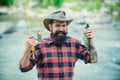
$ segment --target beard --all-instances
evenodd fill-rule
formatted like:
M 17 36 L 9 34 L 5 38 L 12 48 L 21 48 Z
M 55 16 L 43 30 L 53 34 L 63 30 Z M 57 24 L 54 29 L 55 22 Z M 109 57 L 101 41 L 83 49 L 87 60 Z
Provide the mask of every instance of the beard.
M 50 33 L 52 34 L 53 42 L 56 46 L 61 47 L 63 43 L 64 44 L 66 40 L 66 37 L 67 33 L 63 31 L 58 31 L 54 33 Z M 59 34 L 63 34 L 61 35 L 59 37 Z

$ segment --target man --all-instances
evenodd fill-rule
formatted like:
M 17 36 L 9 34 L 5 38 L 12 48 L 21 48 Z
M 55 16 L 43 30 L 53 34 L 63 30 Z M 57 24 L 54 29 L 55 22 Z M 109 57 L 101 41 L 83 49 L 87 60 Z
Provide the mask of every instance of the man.
M 74 68 L 76 61 L 79 59 L 83 60 L 86 63 L 96 63 L 98 60 L 96 51 L 93 44 L 93 40 L 92 29 L 88 28 L 85 33 L 86 37 L 89 38 L 90 42 L 89 52 L 88 49 L 83 45 L 82 45 L 80 41 L 75 39 L 68 36 L 67 35 L 67 27 L 70 23 L 73 20 L 71 19 L 67 19 L 64 11 L 57 11 L 53 13 L 48 17 L 49 18 L 44 19 L 44 24 L 48 31 L 49 30 L 51 32 L 50 36 L 44 39 L 38 43 L 36 44 L 35 49 L 35 54 L 34 52 L 35 58 L 32 58 L 30 55 L 31 49 L 34 44 L 35 44 L 35 40 L 33 36 L 28 37 L 27 41 L 26 42 L 26 47 L 24 51 L 23 55 L 20 61 L 20 69 L 23 73 L 24 72 L 31 70 L 35 64 L 37 69 L 38 75 L 38 80 L 73 80 Z

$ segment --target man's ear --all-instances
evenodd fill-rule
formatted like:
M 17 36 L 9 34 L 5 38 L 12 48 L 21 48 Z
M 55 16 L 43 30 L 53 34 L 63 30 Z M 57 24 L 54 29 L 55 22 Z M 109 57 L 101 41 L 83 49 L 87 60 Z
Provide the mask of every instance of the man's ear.
M 49 26 L 50 32 L 52 29 L 52 27 L 50 23 Z

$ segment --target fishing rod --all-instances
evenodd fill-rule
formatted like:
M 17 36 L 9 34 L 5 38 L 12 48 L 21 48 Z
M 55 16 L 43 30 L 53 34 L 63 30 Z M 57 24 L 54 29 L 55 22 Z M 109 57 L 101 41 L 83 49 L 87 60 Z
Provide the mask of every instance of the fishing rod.
M 31 28 L 30 21 L 30 17 L 28 13 L 28 8 L 29 10 L 28 4 L 28 0 L 24 0 L 25 5 L 26 9 L 26 18 L 28 26 L 27 29 L 28 27 L 28 32 L 30 36 L 31 34 Z M 42 36 L 42 32 L 39 30 L 38 29 L 36 35 L 37 33 L 37 40 L 35 37 L 35 40 L 39 41 L 37 42 L 41 41 L 42 37 L 41 34 Z M 33 57 L 34 55 L 35 50 L 34 45 L 31 50 L 32 54 Z

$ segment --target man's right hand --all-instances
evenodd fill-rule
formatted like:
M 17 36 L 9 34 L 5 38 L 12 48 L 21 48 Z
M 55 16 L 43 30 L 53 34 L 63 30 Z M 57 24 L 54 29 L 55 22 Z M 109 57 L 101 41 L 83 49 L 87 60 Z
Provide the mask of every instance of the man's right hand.
M 26 48 L 30 49 L 34 46 L 35 42 L 35 39 L 33 35 L 31 35 L 27 38 L 26 43 Z

